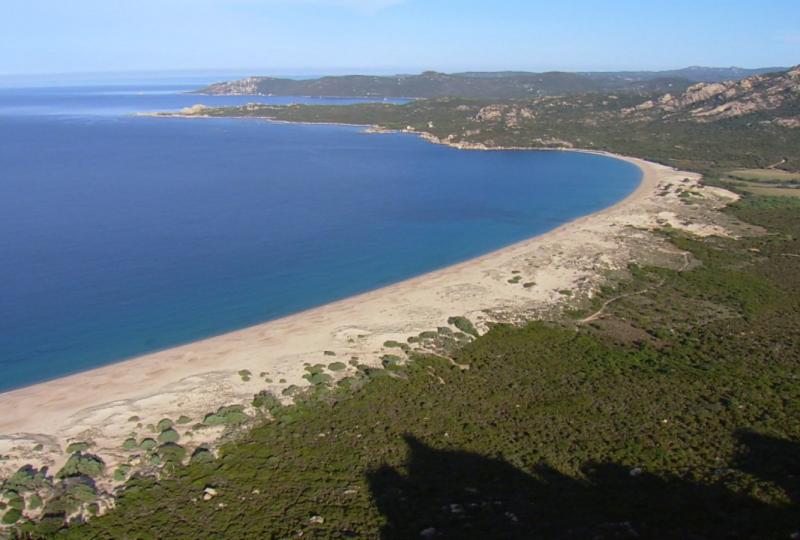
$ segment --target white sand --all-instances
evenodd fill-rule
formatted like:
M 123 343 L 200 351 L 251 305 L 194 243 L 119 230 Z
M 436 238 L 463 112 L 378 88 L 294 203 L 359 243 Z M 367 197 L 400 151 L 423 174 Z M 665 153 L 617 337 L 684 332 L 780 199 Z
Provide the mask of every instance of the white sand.
M 12 454 L 0 473 L 28 462 L 57 465 L 67 440 L 92 440 L 95 451 L 110 463 L 122 459 L 119 450 L 122 440 L 135 431 L 140 438 L 146 434 L 127 418 L 137 414 L 145 424 L 185 414 L 195 422 L 221 405 L 249 401 L 253 394 L 266 388 L 277 392 L 290 384 L 303 385 L 304 363 L 346 362 L 355 354 L 362 363 L 377 363 L 386 350 L 381 345 L 391 339 L 405 342 L 408 337 L 446 324 L 449 316 L 466 315 L 481 328 L 486 320 L 520 321 L 532 319 L 566 300 L 559 290 L 568 289 L 587 295 L 602 282 L 601 272 L 623 268 L 641 252 L 661 249 L 656 237 L 644 229 L 667 223 L 701 234 L 724 233 L 724 223 L 714 222 L 719 213 L 711 211 L 731 201 L 731 193 L 698 186 L 698 175 L 631 158 L 622 158 L 642 168 L 644 178 L 636 191 L 615 206 L 568 223 L 550 232 L 481 257 L 387 287 L 267 323 L 32 386 L 0 394 L 0 453 Z M 678 196 L 678 189 L 695 191 L 703 205 L 686 205 Z M 237 371 L 246 369 L 253 373 L 251 380 L 243 383 Z M 520 272 L 521 282 L 509 285 L 513 270 Z M 45 445 L 43 452 L 30 451 L 38 441 Z M 265 371 L 274 383 L 268 384 L 258 375 Z M 325 350 L 336 351 L 336 358 L 323 355 Z M 536 282 L 535 286 L 523 288 L 525 282 Z

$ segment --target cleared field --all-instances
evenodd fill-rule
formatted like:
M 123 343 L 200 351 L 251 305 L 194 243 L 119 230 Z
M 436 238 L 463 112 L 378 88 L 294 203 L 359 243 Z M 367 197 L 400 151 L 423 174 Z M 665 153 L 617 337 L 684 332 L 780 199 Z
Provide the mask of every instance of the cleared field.
M 749 181 L 788 182 L 796 182 L 800 181 L 800 173 L 786 171 L 774 169 L 739 169 L 729 171 L 728 175 L 733 178 Z
M 800 188 L 790 188 L 761 186 L 752 184 L 743 183 L 739 186 L 744 190 L 755 195 L 766 196 L 784 196 L 800 198 Z

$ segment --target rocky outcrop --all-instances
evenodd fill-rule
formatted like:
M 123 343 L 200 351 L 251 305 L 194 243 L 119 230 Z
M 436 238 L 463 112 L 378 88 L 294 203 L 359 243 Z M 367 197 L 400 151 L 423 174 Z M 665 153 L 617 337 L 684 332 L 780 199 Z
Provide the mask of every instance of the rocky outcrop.
M 516 105 L 495 104 L 481 108 L 475 116 L 475 121 L 488 123 L 493 122 L 503 122 L 505 127 L 512 128 L 519 127 L 525 120 L 533 120 L 536 114 L 529 108 Z
M 201 93 L 212 95 L 261 95 L 260 85 L 265 81 L 269 80 L 269 78 L 261 77 L 250 77 L 242 79 L 227 82 L 215 83 L 204 89 Z
M 782 73 L 753 76 L 739 81 L 730 81 L 718 83 L 699 83 L 691 86 L 679 95 L 665 94 L 659 98 L 646 101 L 635 107 L 624 109 L 621 115 L 631 117 L 643 115 L 657 115 L 667 118 L 675 117 L 700 122 L 708 122 L 744 116 L 750 114 L 777 110 L 785 107 L 800 105 L 800 65 Z M 794 118 L 775 119 L 776 124 L 791 127 L 795 126 Z

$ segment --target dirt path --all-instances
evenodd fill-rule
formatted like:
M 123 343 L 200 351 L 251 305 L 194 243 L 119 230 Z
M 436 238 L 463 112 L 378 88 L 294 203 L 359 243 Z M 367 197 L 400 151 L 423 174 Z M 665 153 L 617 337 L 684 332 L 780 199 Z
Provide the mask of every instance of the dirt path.
M 585 318 L 578 321 L 578 323 L 583 325 L 588 324 L 598 319 L 603 316 L 607 307 L 613 303 L 624 298 L 643 294 L 649 291 L 664 285 L 666 279 L 662 279 L 657 283 L 638 291 L 618 295 L 607 300 L 601 305 L 600 309 Z M 683 272 L 689 267 L 689 253 L 683 252 L 681 254 L 685 260 L 678 272 Z

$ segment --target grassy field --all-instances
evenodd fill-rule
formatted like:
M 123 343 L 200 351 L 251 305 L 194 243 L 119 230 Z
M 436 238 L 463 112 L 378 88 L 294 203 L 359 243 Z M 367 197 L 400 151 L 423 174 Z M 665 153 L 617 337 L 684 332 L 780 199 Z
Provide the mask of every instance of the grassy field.
M 63 530 L 63 505 L 51 503 L 41 524 L 22 526 L 20 536 L 72 538 L 181 538 L 568 538 L 788 538 L 800 524 L 800 304 L 800 202 L 790 198 L 747 197 L 730 212 L 769 231 L 766 235 L 745 239 L 694 238 L 663 231 L 674 244 L 702 263 L 687 272 L 632 266 L 629 280 L 606 290 L 585 313 L 621 291 L 648 290 L 609 305 L 605 316 L 585 326 L 569 320 L 533 323 L 521 328 L 499 326 L 455 353 L 451 360 L 419 355 L 409 366 L 375 371 L 351 390 L 321 389 L 288 408 L 267 399 L 261 403 L 275 417 L 222 449 L 220 458 L 199 460 L 160 479 L 137 477 L 127 483 L 113 512 Z
M 730 185 L 745 193 L 767 197 L 800 197 L 800 173 L 771 169 L 739 169 L 725 172 L 722 177 Z
M 776 169 L 738 169 L 727 172 L 729 176 L 736 179 L 748 181 L 757 181 L 774 183 L 789 182 L 800 182 L 800 173 L 787 171 Z
M 800 188 L 796 187 L 773 187 L 760 185 L 752 183 L 739 183 L 736 185 L 748 193 L 761 196 L 774 197 L 780 197 L 782 196 L 800 198 Z

